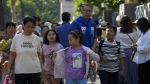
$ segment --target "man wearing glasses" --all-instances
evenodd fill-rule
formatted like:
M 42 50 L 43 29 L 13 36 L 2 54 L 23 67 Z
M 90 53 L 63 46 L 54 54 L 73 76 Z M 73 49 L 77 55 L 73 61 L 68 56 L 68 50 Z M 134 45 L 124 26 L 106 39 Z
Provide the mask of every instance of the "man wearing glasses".
M 81 11 L 82 16 L 80 16 L 74 21 L 72 23 L 70 27 L 70 29 L 71 31 L 76 30 L 80 31 L 83 35 L 84 38 L 83 43 L 84 46 L 88 47 L 94 51 L 95 51 L 96 46 L 97 42 L 97 38 L 96 25 L 92 20 L 90 17 L 91 17 L 93 9 L 93 6 L 89 4 L 84 4 L 83 6 L 82 4 Z M 91 66 L 89 71 L 90 73 L 89 75 L 91 79 L 92 84 L 95 80 L 96 82 L 96 66 Z M 91 59 L 90 62 L 92 62 Z
M 80 31 L 80 33 L 81 31 L 84 37 L 83 45 L 85 45 L 85 46 L 90 48 L 94 51 L 96 47 L 97 40 L 95 39 L 97 38 L 96 25 L 92 20 L 90 17 L 91 17 L 93 9 L 93 6 L 89 4 L 84 4 L 83 6 L 82 4 L 81 11 L 82 16 L 80 16 L 74 21 L 72 23 L 70 27 L 71 31 L 76 30 Z

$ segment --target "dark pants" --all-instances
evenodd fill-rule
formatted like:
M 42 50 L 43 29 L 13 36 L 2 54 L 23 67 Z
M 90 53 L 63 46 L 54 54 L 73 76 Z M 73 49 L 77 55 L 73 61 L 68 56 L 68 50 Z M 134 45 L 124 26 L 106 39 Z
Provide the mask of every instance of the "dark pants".
M 64 84 L 64 79 L 61 79 L 59 84 Z
M 101 84 L 118 84 L 118 72 L 109 72 L 101 70 L 99 70 L 99 74 L 101 82 Z
M 15 84 L 40 84 L 40 73 L 32 73 L 30 74 L 15 74 Z
M 147 62 L 142 64 L 139 64 L 138 70 L 139 80 L 139 84 L 150 84 L 150 61 Z

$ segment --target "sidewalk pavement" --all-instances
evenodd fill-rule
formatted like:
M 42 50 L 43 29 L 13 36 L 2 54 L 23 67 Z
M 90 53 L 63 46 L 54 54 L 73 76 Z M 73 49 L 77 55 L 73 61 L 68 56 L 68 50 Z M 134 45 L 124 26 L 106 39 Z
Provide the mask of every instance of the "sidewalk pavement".
M 93 83 L 91 81 L 89 77 L 88 80 L 87 84 L 97 84 L 101 84 L 99 79 L 98 74 L 96 79 L 97 80 Z

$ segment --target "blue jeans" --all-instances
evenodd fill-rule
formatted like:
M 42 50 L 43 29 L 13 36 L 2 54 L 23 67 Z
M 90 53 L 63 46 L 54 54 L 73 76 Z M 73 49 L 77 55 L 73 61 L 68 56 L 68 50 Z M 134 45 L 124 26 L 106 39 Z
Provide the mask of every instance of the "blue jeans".
M 66 78 L 66 84 L 87 84 L 87 82 L 85 78 L 79 80 L 69 79 L 71 78 Z

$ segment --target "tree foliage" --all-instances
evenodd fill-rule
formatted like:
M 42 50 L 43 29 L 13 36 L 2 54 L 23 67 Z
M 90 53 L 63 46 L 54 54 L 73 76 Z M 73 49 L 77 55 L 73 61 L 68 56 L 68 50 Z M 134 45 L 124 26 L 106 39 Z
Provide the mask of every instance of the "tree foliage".
M 79 15 L 81 10 L 80 8 L 82 4 L 87 3 L 91 4 L 95 7 L 98 7 L 99 9 L 99 14 L 101 14 L 101 12 L 107 8 L 110 9 L 115 10 L 119 10 L 119 5 L 125 2 L 123 1 L 125 0 L 74 0 L 74 2 L 76 3 L 75 6 L 76 10 L 77 8 L 76 15 Z M 138 0 L 139 3 L 146 3 L 149 1 L 147 0 Z M 104 3 L 105 5 L 105 7 L 101 7 L 103 6 L 100 4 Z
M 74 0 L 76 4 L 75 3 L 75 8 L 79 9 L 75 12 L 78 12 L 75 14 L 79 14 L 79 12 L 81 9 L 80 8 L 82 4 L 87 3 L 91 4 L 95 7 L 98 7 L 99 9 L 99 13 L 101 13 L 104 9 L 105 11 L 106 7 L 110 9 L 117 10 L 119 9 L 119 4 L 124 3 L 124 0 Z M 101 7 L 103 6 L 100 4 L 104 3 L 105 5 L 105 7 Z
M 59 21 L 60 13 L 60 5 L 59 0 L 17 0 L 15 4 L 16 6 L 16 10 L 17 22 L 23 22 L 21 21 L 25 18 L 23 17 L 30 16 L 36 16 L 40 17 L 42 21 L 57 22 Z M 11 0 L 3 0 L 4 2 L 3 7 L 4 5 L 5 18 L 6 23 L 7 21 L 11 21 L 12 16 L 11 15 Z

